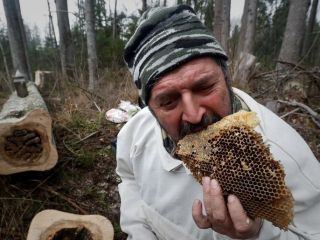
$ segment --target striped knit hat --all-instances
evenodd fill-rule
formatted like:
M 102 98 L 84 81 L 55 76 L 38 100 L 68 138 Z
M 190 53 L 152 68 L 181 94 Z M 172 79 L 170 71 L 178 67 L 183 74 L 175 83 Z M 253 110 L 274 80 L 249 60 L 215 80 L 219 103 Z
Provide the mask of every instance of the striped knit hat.
M 217 41 L 201 22 L 192 8 L 186 5 L 180 5 L 172 7 L 161 7 L 153 8 L 145 12 L 139 20 L 137 29 L 127 44 L 124 51 L 124 58 L 133 77 L 133 79 L 139 91 L 139 95 L 146 105 L 150 96 L 151 88 L 161 75 L 194 58 L 199 56 L 208 55 L 226 61 L 227 57 L 225 53 Z

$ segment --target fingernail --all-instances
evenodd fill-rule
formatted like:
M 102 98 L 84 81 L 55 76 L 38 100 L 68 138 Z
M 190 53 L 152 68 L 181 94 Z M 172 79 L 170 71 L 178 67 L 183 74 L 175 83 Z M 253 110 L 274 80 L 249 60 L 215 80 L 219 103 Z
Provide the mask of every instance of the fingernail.
M 219 186 L 218 182 L 216 181 L 218 180 L 212 179 L 211 182 L 211 187 L 214 188 L 218 188 Z
M 228 198 L 228 203 L 233 203 L 236 199 L 234 195 L 229 195 Z
M 246 221 L 246 222 L 249 226 L 250 223 L 250 220 L 251 219 L 247 218 Z

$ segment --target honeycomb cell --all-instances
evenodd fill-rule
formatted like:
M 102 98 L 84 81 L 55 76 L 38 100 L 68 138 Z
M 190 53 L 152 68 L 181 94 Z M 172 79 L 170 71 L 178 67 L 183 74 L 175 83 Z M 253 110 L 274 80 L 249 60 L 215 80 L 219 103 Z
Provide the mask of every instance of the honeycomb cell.
M 244 208 L 250 217 L 267 219 L 279 228 L 286 230 L 293 217 L 293 199 L 291 193 L 285 184 L 284 178 L 285 174 L 283 168 L 279 162 L 274 160 L 268 146 L 263 143 L 262 136 L 257 132 L 253 128 L 258 124 L 258 120 L 254 113 L 250 112 L 241 111 L 224 118 L 220 121 L 208 127 L 206 130 L 188 135 L 178 142 L 175 153 L 176 157 L 181 159 L 191 171 L 200 184 L 203 176 L 209 176 L 218 180 L 225 195 L 234 194 L 239 198 Z

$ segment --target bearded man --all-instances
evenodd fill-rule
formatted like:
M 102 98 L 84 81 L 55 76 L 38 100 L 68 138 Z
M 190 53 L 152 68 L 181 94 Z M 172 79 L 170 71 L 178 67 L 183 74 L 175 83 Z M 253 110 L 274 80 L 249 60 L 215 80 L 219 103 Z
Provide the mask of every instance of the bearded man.
M 142 100 L 147 106 L 137 114 L 123 127 L 118 136 L 117 157 L 117 172 L 122 182 L 118 185 L 121 199 L 121 229 L 128 234 L 128 238 L 137 240 L 146 239 L 194 240 L 225 239 L 320 239 L 320 178 L 316 175 L 320 174 L 320 165 L 308 146 L 298 133 L 277 116 L 242 91 L 231 87 L 227 69 L 227 56 L 216 40 L 204 26 L 191 8 L 185 5 L 180 5 L 175 7 L 151 9 L 144 13 L 138 23 L 137 29 L 125 48 L 124 58 L 132 74 Z M 274 158 L 280 160 L 286 172 L 286 184 L 291 191 L 295 201 L 294 218 L 287 232 L 279 229 L 266 220 L 252 219 L 247 215 L 236 195 L 230 195 L 225 199 L 218 181 L 204 176 L 201 186 L 190 173 L 180 160 L 174 158 L 173 154 L 177 141 L 190 133 L 200 131 L 224 117 L 242 109 L 256 112 L 260 120 L 260 125 L 254 129 L 262 134 L 265 143 L 269 145 Z

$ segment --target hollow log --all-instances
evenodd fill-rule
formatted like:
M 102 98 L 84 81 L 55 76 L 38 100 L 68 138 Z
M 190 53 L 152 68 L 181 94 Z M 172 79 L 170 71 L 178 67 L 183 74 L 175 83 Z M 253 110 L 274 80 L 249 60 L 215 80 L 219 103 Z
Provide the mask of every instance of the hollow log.
M 28 82 L 27 84 L 28 96 L 24 97 L 25 98 L 18 97 L 15 91 L 4 105 L 0 113 L 0 174 L 6 175 L 19 172 L 35 170 L 40 171 L 51 169 L 57 162 L 58 156 L 54 140 L 52 134 L 52 121 L 47 109 L 46 105 L 33 82 Z
M 112 240 L 114 236 L 114 230 L 112 225 L 110 221 L 106 218 L 100 215 L 80 215 L 63 212 L 55 210 L 44 210 L 36 215 L 33 219 L 30 226 L 28 231 L 27 240 L 66 240 L 64 239 L 73 240 Z

